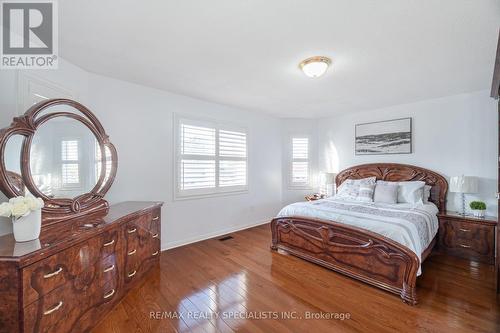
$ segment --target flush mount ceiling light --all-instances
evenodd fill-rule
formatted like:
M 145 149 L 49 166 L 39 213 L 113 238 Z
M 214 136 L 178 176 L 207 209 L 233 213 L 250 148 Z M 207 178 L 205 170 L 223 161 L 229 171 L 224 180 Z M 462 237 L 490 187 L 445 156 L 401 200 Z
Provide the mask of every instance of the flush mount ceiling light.
M 315 56 L 304 60 L 299 64 L 299 68 L 309 77 L 314 78 L 322 76 L 326 72 L 328 68 L 331 63 L 331 59 L 327 57 L 321 56 Z

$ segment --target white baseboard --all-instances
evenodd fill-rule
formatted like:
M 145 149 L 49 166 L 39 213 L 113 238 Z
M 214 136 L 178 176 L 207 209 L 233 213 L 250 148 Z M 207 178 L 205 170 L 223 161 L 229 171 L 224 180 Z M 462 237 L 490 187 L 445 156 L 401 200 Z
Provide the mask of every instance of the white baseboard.
M 269 223 L 274 218 L 271 218 L 240 226 L 235 226 L 212 232 L 206 234 L 185 239 L 177 241 L 169 242 L 162 244 L 162 251 L 163 251 L 197 242 L 217 237 L 227 234 L 250 228 L 261 225 Z

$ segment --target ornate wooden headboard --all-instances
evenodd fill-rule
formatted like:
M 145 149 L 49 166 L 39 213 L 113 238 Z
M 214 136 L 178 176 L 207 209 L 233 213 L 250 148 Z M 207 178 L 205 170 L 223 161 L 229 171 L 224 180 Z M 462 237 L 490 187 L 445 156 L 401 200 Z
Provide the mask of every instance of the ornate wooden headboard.
M 435 172 L 427 169 L 415 166 L 402 164 L 390 163 L 375 163 L 354 166 L 341 171 L 336 177 L 336 184 L 338 188 L 346 179 L 358 179 L 375 176 L 377 180 L 392 181 L 423 181 L 428 185 L 432 186 L 430 201 L 437 205 L 440 211 L 446 211 L 446 196 L 448 188 L 447 180 L 442 176 Z

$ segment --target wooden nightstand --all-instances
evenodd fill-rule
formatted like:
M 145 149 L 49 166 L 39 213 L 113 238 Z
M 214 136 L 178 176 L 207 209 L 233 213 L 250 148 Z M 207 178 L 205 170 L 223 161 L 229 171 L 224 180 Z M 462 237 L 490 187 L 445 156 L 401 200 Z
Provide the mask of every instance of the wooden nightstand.
M 451 255 L 491 264 L 495 264 L 495 238 L 497 222 L 497 217 L 476 218 L 472 216 L 462 216 L 455 213 L 448 212 L 438 214 L 439 223 L 438 242 L 438 251 Z

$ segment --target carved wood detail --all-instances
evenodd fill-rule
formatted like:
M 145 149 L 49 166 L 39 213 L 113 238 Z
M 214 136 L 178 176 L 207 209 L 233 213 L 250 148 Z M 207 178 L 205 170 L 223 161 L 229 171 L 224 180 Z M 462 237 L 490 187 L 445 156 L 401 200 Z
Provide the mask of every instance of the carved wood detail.
M 272 237 L 272 250 L 283 250 L 299 257 L 396 294 L 400 295 L 404 302 L 413 305 L 417 303 L 416 290 L 416 275 L 419 265 L 418 257 L 412 251 L 396 242 L 372 232 L 334 222 L 295 217 L 274 218 L 271 223 Z
M 432 186 L 430 201 L 434 203 L 438 208 L 442 212 L 446 211 L 446 197 L 448 189 L 448 184 L 446 178 L 433 171 L 419 167 L 410 165 L 391 163 L 375 163 L 354 166 L 340 172 L 336 177 L 336 182 L 337 188 L 347 179 L 360 179 L 370 177 L 375 177 L 379 180 L 390 181 L 423 181 L 428 185 Z
M 4 154 L 7 142 L 14 135 L 23 135 L 24 139 L 21 154 L 21 165 L 22 181 L 25 187 L 36 196 L 44 199 L 45 205 L 42 211 L 43 224 L 46 225 L 64 220 L 107 209 L 109 205 L 103 198 L 111 186 L 116 176 L 118 159 L 116 150 L 98 119 L 90 110 L 78 102 L 67 99 L 50 99 L 39 103 L 30 108 L 23 116 L 15 117 L 10 127 L 0 130 L 0 189 L 8 198 L 23 195 L 19 188 L 19 179 L 14 177 L 10 172 L 6 171 Z M 48 197 L 38 189 L 33 180 L 30 168 L 30 157 L 31 143 L 38 128 L 47 121 L 58 117 L 67 117 L 77 120 L 89 128 L 95 136 L 101 148 L 101 171 L 99 180 L 91 191 L 75 198 L 65 198 L 57 199 Z M 48 108 L 62 105 L 69 106 L 79 111 L 82 115 L 69 112 L 53 112 L 38 116 Z M 106 146 L 111 154 L 111 170 L 106 180 L 106 163 L 105 150 Z

